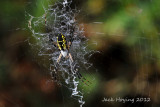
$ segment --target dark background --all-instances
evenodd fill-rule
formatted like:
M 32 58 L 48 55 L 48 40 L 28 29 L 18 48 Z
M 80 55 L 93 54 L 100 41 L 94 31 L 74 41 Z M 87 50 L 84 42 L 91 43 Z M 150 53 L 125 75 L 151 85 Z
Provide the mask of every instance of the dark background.
M 159 31 L 160 27 L 160 12 L 159 14 L 160 6 L 160 0 L 73 0 L 72 9 L 76 4 L 76 7 L 82 10 L 77 18 L 78 22 L 84 24 L 85 32 L 85 36 L 90 39 L 90 42 L 96 41 L 97 45 L 91 45 L 91 49 L 97 50 L 101 52 L 93 55 L 89 60 L 97 70 L 95 74 L 96 83 L 94 87 L 91 86 L 85 89 L 91 89 L 89 94 L 84 95 L 85 104 L 84 107 L 160 107 L 160 85 L 159 81 L 160 75 L 160 35 Z M 46 61 L 47 57 L 41 57 L 37 55 L 37 51 L 29 45 L 28 38 L 32 38 L 32 33 L 27 29 L 28 19 L 26 11 L 34 16 L 39 16 L 44 14 L 42 3 L 46 6 L 48 2 L 53 3 L 56 1 L 35 0 L 31 1 L 32 0 L 6 0 L 0 2 L 0 81 L 0 107 L 73 107 L 78 106 L 77 101 L 69 96 L 67 90 L 63 87 L 58 86 L 56 83 L 50 81 L 49 73 L 46 67 L 48 62 Z M 125 103 L 119 102 L 101 102 L 105 98 L 111 98 L 109 97 L 118 98 L 118 97 L 125 98 L 150 98 L 151 102 L 144 102 L 146 101 L 132 103 L 130 102 Z

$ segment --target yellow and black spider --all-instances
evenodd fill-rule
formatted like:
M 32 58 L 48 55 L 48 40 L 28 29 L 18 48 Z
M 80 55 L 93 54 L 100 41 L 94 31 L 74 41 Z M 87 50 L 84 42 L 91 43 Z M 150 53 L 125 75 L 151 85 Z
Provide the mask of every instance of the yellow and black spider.
M 57 35 L 57 42 L 56 43 L 54 42 L 55 45 L 59 48 L 60 52 L 60 54 L 57 60 L 57 63 L 59 63 L 59 60 L 60 62 L 62 56 L 66 58 L 69 58 L 72 63 L 73 61 L 72 55 L 69 53 L 69 49 L 71 45 L 71 44 L 70 40 L 69 42 L 66 41 L 66 37 L 61 33 Z

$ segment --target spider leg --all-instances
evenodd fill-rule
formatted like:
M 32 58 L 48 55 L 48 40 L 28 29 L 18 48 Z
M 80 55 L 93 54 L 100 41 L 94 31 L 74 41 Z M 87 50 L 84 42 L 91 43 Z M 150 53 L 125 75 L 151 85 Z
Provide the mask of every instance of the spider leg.
M 62 56 L 61 52 L 57 60 L 57 62 L 58 64 Z
M 70 48 L 72 43 L 69 41 L 68 46 L 68 51 L 69 49 Z
M 73 63 L 73 59 L 71 54 L 69 52 L 69 57 L 72 63 Z
M 58 46 L 56 42 L 53 42 L 53 44 L 55 47 L 59 47 Z

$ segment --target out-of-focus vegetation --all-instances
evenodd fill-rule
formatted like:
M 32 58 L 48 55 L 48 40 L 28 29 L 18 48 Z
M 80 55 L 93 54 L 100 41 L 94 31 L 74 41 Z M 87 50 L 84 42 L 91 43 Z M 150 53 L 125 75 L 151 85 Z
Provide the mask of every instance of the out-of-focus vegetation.
M 85 107 L 152 107 L 160 107 L 160 86 L 159 82 L 160 74 L 160 35 L 159 31 L 160 27 L 160 0 L 74 0 L 72 6 L 81 9 L 81 11 L 77 18 L 78 22 L 84 24 L 85 32 L 86 37 L 90 39 L 89 43 L 96 41 L 97 45 L 90 44 L 90 48 L 102 52 L 93 55 L 89 60 L 99 72 L 94 75 L 97 77 L 96 89 L 85 95 Z M 24 16 L 26 11 L 34 16 L 38 16 L 44 14 L 43 6 L 48 6 L 47 2 L 52 3 L 56 1 L 32 0 L 34 1 L 18 0 L 11 1 L 9 0 L 5 0 L 0 2 L 0 30 L 0 72 L 0 107 L 65 107 L 73 107 L 78 106 L 76 100 L 68 98 L 66 90 L 57 85 L 56 83 L 48 81 L 50 77 L 46 68 L 49 62 L 42 60 L 48 57 L 43 58 L 37 55 L 35 50 L 29 46 L 28 38 L 31 38 L 31 34 L 27 29 L 28 17 Z M 104 97 L 107 98 L 111 97 L 132 98 L 138 98 L 147 97 L 152 98 L 150 102 L 133 103 L 107 102 L 102 102 Z

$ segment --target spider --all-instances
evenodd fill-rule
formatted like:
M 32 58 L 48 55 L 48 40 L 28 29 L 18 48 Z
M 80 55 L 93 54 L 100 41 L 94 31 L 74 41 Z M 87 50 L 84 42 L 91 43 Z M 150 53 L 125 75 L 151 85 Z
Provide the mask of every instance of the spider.
M 66 39 L 66 38 L 61 32 L 59 35 L 58 33 L 57 39 L 57 43 L 53 42 L 55 46 L 57 46 L 59 48 L 60 52 L 60 54 L 57 60 L 57 63 L 59 63 L 62 57 L 62 56 L 66 58 L 69 58 L 72 63 L 73 63 L 73 59 L 71 53 L 69 53 L 69 49 L 71 45 L 71 41 L 67 42 Z

